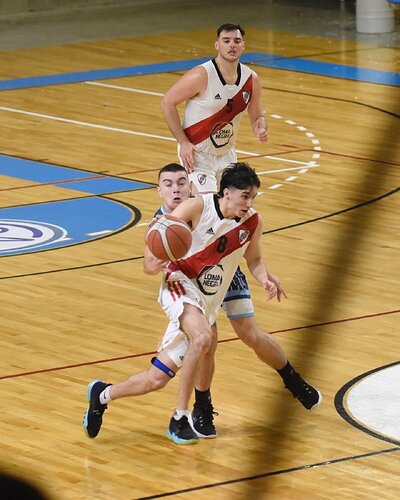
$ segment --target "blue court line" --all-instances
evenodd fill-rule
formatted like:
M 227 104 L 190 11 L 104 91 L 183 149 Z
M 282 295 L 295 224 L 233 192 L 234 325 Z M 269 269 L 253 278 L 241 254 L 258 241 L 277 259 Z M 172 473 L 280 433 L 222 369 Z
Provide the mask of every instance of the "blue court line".
M 39 184 L 44 183 L 48 184 L 55 183 L 57 187 L 63 188 L 96 195 L 141 189 L 146 189 L 154 187 L 150 184 L 108 176 L 104 176 L 100 177 L 95 173 L 65 167 L 12 157 L 5 155 L 0 155 L 0 175 L 3 175 L 28 181 L 34 182 Z
M 60 74 L 44 76 L 40 76 L 25 78 L 21 78 L 10 80 L 4 80 L 0 81 L 0 90 L 8 90 L 55 85 L 82 82 L 86 81 L 107 79 L 134 76 L 171 71 L 187 70 L 196 65 L 206 61 L 208 59 L 198 59 L 196 60 L 187 60 L 146 65 L 86 71 L 82 72 Z
M 201 58 L 187 60 L 175 61 L 153 64 L 87 71 L 81 72 L 39 76 L 26 78 L 20 78 L 9 80 L 0 80 L 0 90 L 11 90 L 36 87 L 91 81 L 152 74 L 158 73 L 187 70 L 192 68 L 209 60 L 209 58 Z M 257 53 L 250 53 L 242 56 L 241 61 L 249 63 L 256 63 L 257 60 L 266 58 L 267 54 Z M 270 55 L 269 57 L 275 58 L 276 56 Z
M 309 73 L 338 78 L 356 80 L 387 85 L 400 86 L 400 73 L 376 70 L 296 58 L 287 58 L 277 55 L 255 52 L 242 55 L 241 61 L 245 63 L 276 68 Z M 158 73 L 187 70 L 210 59 L 208 58 L 194 59 L 136 66 L 96 70 L 81 72 L 40 76 L 7 80 L 0 80 L 0 90 L 10 90 L 82 82 L 86 81 L 101 80 Z
M 371 69 L 323 62 L 296 58 L 291 58 L 274 61 L 259 62 L 255 63 L 260 66 L 265 66 L 280 69 L 308 73 L 337 78 L 355 80 L 364 82 L 381 84 L 385 85 L 400 86 L 400 73 L 391 72 Z

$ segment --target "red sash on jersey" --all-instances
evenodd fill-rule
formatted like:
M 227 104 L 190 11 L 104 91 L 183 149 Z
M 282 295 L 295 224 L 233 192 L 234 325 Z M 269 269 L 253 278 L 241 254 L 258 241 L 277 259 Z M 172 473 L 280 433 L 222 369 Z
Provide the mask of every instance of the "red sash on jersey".
M 226 105 L 213 115 L 198 122 L 184 129 L 186 135 L 192 144 L 198 144 L 208 138 L 216 125 L 222 123 L 230 122 L 233 118 L 247 108 L 249 101 L 244 99 L 243 94 L 246 91 L 251 97 L 252 87 L 252 75 L 250 75 L 246 82 L 236 95 L 231 100 L 231 108 L 230 112 L 227 111 L 227 107 Z
M 255 213 L 243 223 L 218 238 L 212 243 L 202 250 L 185 259 L 181 259 L 175 262 L 169 262 L 168 269 L 169 272 L 180 270 L 190 279 L 195 279 L 206 265 L 217 265 L 225 256 L 230 254 L 239 248 L 251 239 L 258 225 L 258 213 Z M 241 241 L 240 235 L 242 230 L 250 232 L 245 240 Z M 218 248 L 221 244 L 221 237 L 227 238 L 222 251 Z M 168 279 L 169 273 L 167 273 L 166 279 Z

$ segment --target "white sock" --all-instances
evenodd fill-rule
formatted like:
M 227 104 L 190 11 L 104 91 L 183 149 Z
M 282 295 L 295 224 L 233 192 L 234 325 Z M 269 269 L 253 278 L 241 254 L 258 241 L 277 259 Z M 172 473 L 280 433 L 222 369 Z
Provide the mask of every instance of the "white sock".
M 109 386 L 108 386 L 100 393 L 99 398 L 100 403 L 104 405 L 105 404 L 107 404 L 112 400 L 110 394 L 111 385 Z
M 176 409 L 173 416 L 177 420 L 181 420 L 179 419 L 183 416 L 189 417 L 189 416 L 191 412 L 187 410 L 180 410 Z

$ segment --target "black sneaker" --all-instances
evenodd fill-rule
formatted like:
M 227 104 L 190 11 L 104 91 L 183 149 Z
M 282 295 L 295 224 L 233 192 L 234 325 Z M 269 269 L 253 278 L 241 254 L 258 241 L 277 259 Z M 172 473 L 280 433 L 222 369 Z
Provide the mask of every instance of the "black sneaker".
M 189 420 L 192 428 L 198 437 L 203 438 L 215 438 L 217 434 L 215 427 L 213 423 L 213 416 L 219 413 L 215 412 L 211 403 L 204 405 L 200 406 L 195 403 L 194 407 Z
M 178 421 L 173 416 L 170 421 L 169 427 L 167 431 L 167 435 L 174 443 L 179 444 L 195 444 L 199 441 L 198 437 L 193 430 L 190 425 L 187 416 L 182 416 Z
M 311 410 L 318 406 L 322 401 L 322 396 L 320 392 L 315 388 L 306 382 L 298 373 L 293 370 L 292 374 L 289 380 L 287 380 L 285 386 L 292 394 L 294 398 L 298 399 L 303 406 L 308 410 Z
M 107 384 L 99 380 L 95 380 L 89 383 L 87 391 L 87 398 L 89 402 L 89 407 L 84 416 L 83 424 L 86 434 L 89 438 L 95 438 L 99 433 L 102 423 L 102 417 L 104 412 L 107 408 L 107 404 L 100 404 L 99 397 L 102 391 L 111 384 Z

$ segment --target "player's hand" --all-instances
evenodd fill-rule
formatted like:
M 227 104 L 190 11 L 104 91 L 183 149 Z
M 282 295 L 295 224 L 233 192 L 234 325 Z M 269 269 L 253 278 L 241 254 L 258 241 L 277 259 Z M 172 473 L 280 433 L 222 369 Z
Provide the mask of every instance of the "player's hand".
M 143 268 L 145 273 L 151 275 L 156 275 L 164 271 L 167 267 L 170 261 L 165 261 L 161 260 L 154 256 L 148 247 L 146 245 L 145 249 L 144 254 Z
M 187 143 L 181 144 L 179 153 L 182 164 L 185 169 L 189 173 L 193 172 L 195 168 L 195 162 L 194 153 L 198 151 L 197 147 L 193 144 L 189 142 L 185 142 Z
M 152 272 L 150 273 L 155 275 L 163 271 L 168 267 L 169 261 L 164 261 L 156 257 L 149 251 L 151 255 L 147 257 L 147 269 Z
M 267 299 L 268 301 L 273 299 L 273 298 L 277 296 L 278 291 L 276 286 L 275 283 L 267 279 L 263 285 L 263 286 L 267 293 Z
M 283 297 L 286 298 L 288 298 L 286 293 L 280 281 L 276 276 L 269 273 L 268 277 L 269 281 L 270 281 L 274 283 L 277 289 L 277 295 L 276 293 L 277 299 L 280 302 Z
M 259 117 L 255 122 L 253 127 L 255 135 L 260 142 L 267 142 L 268 140 L 268 134 L 266 126 L 266 121 L 264 117 Z

